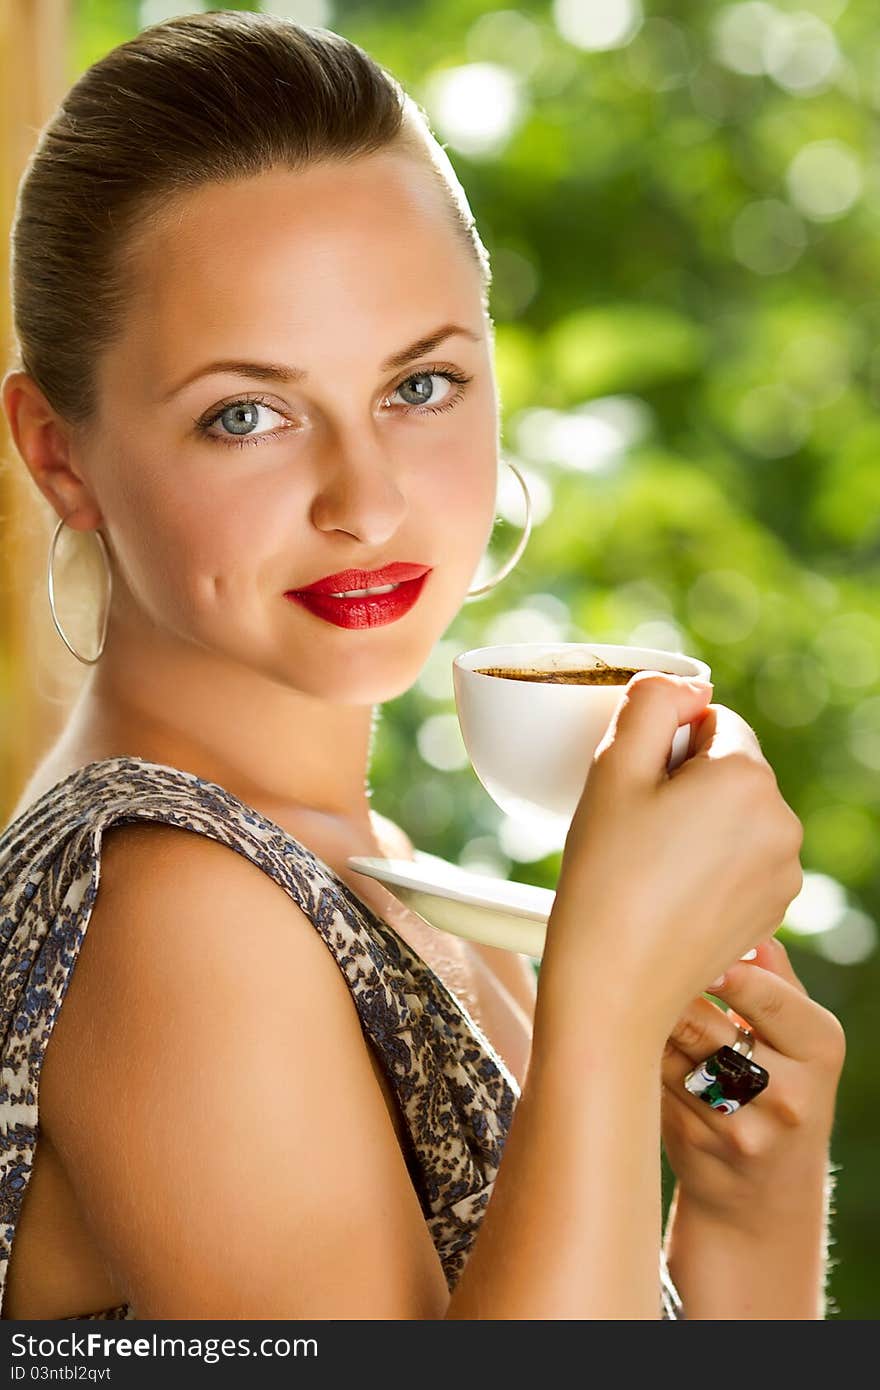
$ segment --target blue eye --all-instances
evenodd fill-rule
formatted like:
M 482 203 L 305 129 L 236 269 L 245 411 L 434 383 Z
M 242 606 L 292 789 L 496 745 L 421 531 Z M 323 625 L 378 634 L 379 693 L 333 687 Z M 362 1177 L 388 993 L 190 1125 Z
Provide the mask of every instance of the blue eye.
M 194 423 L 200 435 L 225 447 L 239 448 L 259 444 L 276 438 L 292 426 L 286 425 L 258 434 L 253 433 L 253 427 L 258 421 L 259 408 L 263 407 L 281 417 L 282 412 L 261 397 L 248 395 L 225 404 Z M 413 383 L 419 383 L 414 392 L 422 404 L 404 403 L 404 413 L 419 415 L 435 413 L 450 409 L 457 405 L 464 393 L 463 389 L 473 378 L 450 369 L 434 371 L 426 370 L 412 374 L 403 380 L 384 400 L 389 401 L 402 390 L 413 390 Z M 447 392 L 437 404 L 431 404 L 433 389 L 429 384 L 435 377 L 457 385 L 459 390 Z M 220 421 L 224 422 L 224 434 L 210 433 L 211 426 Z M 426 388 L 431 391 L 430 396 L 426 394 Z
M 268 438 L 273 438 L 283 432 L 288 426 L 257 435 L 253 434 L 251 427 L 257 423 L 259 409 L 264 408 L 278 415 L 282 414 L 266 401 L 258 397 L 247 397 L 226 404 L 207 417 L 196 422 L 196 427 L 202 435 L 209 439 L 218 441 L 227 446 L 238 447 L 261 443 Z M 209 433 L 210 426 L 221 420 L 232 432 L 225 437 Z
M 432 379 L 436 378 L 461 385 L 467 384 L 471 378 L 462 375 L 451 371 L 422 371 L 408 377 L 390 394 L 394 395 L 405 389 L 411 389 L 412 383 L 430 383 Z M 460 399 L 461 391 L 455 392 L 450 391 L 436 404 L 424 404 L 424 397 L 416 408 L 419 413 L 432 413 L 451 408 Z

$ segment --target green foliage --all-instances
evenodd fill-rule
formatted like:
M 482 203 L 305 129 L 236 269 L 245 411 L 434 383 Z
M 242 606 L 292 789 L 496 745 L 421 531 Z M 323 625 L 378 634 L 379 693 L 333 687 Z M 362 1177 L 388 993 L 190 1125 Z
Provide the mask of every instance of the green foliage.
M 544 344 L 544 381 L 552 384 L 551 402 L 562 406 L 609 392 L 644 390 L 681 377 L 691 377 L 698 368 L 702 354 L 702 336 L 689 320 L 660 306 L 619 303 L 612 306 L 587 309 L 566 316 L 546 332 Z

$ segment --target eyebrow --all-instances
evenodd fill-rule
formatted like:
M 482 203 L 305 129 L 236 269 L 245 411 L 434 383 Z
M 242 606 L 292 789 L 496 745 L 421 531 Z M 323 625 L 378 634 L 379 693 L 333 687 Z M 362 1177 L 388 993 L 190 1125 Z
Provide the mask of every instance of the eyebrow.
M 207 364 L 197 369 L 168 391 L 161 399 L 166 401 L 180 392 L 183 388 L 201 377 L 221 373 L 236 375 L 253 379 L 291 383 L 306 380 L 309 373 L 300 368 L 283 364 L 232 359 L 222 359 Z M 455 324 L 445 324 L 385 359 L 380 365 L 380 370 L 385 371 L 400 367 L 432 351 L 448 338 L 457 335 L 464 336 L 475 342 L 480 341 L 481 335 L 468 328 Z

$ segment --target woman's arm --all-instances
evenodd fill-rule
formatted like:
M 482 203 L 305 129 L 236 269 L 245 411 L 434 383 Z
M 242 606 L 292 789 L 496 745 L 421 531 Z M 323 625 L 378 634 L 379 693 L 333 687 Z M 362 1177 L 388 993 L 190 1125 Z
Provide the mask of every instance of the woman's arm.
M 166 825 L 116 827 L 105 839 L 100 892 L 47 1054 L 41 1085 L 41 1113 L 122 1295 L 139 1317 L 432 1319 L 459 1318 L 659 1317 L 659 1039 L 640 1039 L 597 997 L 587 1043 L 576 1050 L 549 1027 L 519 1105 L 490 1203 L 452 1299 L 405 1163 L 347 984 L 313 925 L 282 889 L 250 861 L 208 838 Z
M 691 1001 L 674 1025 L 662 1061 L 662 1141 L 678 1183 L 666 1238 L 669 1262 L 690 1318 L 813 1319 L 825 1317 L 828 1229 L 834 1169 L 829 1160 L 837 1090 L 845 1059 L 847 1041 L 839 1019 L 810 996 L 777 937 L 758 943 L 754 961 L 735 963 L 712 989 L 717 998 L 732 1006 L 728 1013 L 703 996 Z M 688 1070 L 732 1036 L 732 1024 L 749 1028 L 754 1036 L 754 1060 L 769 1071 L 769 1085 L 751 1104 L 731 1116 L 723 1116 L 685 1092 L 682 1082 Z
M 674 730 L 705 708 L 707 693 L 667 677 L 634 678 L 596 760 L 568 835 L 538 986 L 532 1059 L 492 1193 L 466 1267 L 450 1299 L 347 983 L 313 925 L 279 885 L 250 861 L 219 843 L 171 826 L 117 827 L 107 836 L 100 889 L 75 971 L 47 1053 L 41 1088 L 56 1149 L 123 1295 L 140 1317 L 423 1318 L 659 1318 L 661 1055 L 680 1007 L 728 962 L 768 934 L 790 901 L 800 838 L 749 727 L 721 706 L 702 720 L 693 758 L 667 780 L 664 771 Z M 55 1048 L 55 1084 L 46 1072 Z
M 631 1011 L 617 1008 L 604 988 L 596 1000 L 582 994 L 578 1005 L 593 1021 L 592 1031 L 555 1040 L 545 1033 L 532 1048 L 526 1077 L 494 1188 L 475 1246 L 450 1302 L 447 1319 L 659 1318 L 658 1254 L 661 1240 L 660 1170 L 659 1165 L 660 1073 L 657 1037 L 633 1029 Z M 538 994 L 536 974 L 528 957 L 476 945 L 474 952 L 532 1023 Z M 412 859 L 414 848 L 402 830 L 383 818 L 381 828 L 389 852 Z M 609 1042 L 615 1038 L 613 1065 L 609 1066 Z M 608 974 L 607 964 L 597 976 L 597 984 Z
M 448 1318 L 511 1319 L 658 1319 L 660 1315 L 658 1260 L 661 1239 L 660 1136 L 660 1039 L 606 989 L 579 993 L 578 1006 L 590 1026 L 559 1034 L 550 1016 L 543 1015 L 540 989 L 531 1062 L 482 1228 L 446 1314 Z
M 709 1217 L 677 1187 L 670 1208 L 665 1247 L 670 1273 L 680 1293 L 688 1320 L 816 1320 L 826 1316 L 825 1286 L 828 1254 L 828 1226 L 833 1177 L 827 1162 L 811 1162 L 809 1168 L 792 1177 L 791 1186 L 779 1191 L 768 1210 L 749 1212 L 749 1219 L 722 1221 Z

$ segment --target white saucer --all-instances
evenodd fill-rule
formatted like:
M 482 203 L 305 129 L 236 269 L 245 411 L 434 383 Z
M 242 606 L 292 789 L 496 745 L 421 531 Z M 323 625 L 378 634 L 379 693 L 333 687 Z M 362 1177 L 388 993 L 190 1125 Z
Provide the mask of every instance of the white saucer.
M 397 897 L 431 926 L 480 943 L 525 954 L 539 959 L 543 953 L 546 925 L 555 897 L 555 891 L 541 887 L 472 873 L 439 857 L 417 850 L 414 860 L 379 857 L 353 856 L 347 859 L 347 866 L 381 882 Z

